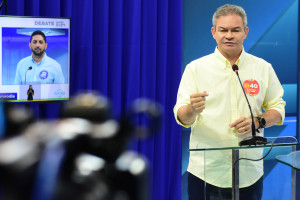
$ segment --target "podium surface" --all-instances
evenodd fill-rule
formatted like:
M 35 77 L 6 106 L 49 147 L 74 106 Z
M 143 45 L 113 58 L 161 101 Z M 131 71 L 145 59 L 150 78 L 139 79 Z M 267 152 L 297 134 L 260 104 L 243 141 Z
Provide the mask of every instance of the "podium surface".
M 300 151 L 293 151 L 286 155 L 280 155 L 276 156 L 276 160 L 277 160 L 282 163 L 287 165 L 297 170 L 300 170 Z
M 201 141 L 195 146 L 189 149 L 190 153 L 199 154 L 202 160 L 199 160 L 199 170 L 205 182 L 211 185 L 224 188 L 231 188 L 231 199 L 239 200 L 240 198 L 239 190 L 255 182 L 266 173 L 271 173 L 264 171 L 264 165 L 268 164 L 275 165 L 279 161 L 285 164 L 289 163 L 288 165 L 293 167 L 288 167 L 284 168 L 284 173 L 288 176 L 282 176 L 283 180 L 279 180 L 288 189 L 290 197 L 286 199 L 295 199 L 295 183 L 296 175 L 295 169 L 300 169 L 300 160 L 297 162 L 291 161 L 290 157 L 296 158 L 300 158 L 300 154 L 295 151 L 296 147 L 299 143 L 295 137 L 266 137 L 268 144 L 252 146 L 239 146 L 239 140 L 213 140 Z M 279 191 L 285 188 L 278 188 Z M 210 199 L 215 198 L 210 196 Z M 287 155 L 291 155 L 288 158 Z M 278 175 L 280 179 L 280 174 L 278 174 Z

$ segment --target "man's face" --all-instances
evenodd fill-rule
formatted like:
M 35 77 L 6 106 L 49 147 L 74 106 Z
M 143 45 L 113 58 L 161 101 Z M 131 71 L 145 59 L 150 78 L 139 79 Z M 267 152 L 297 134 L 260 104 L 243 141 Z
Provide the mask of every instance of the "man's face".
M 243 42 L 245 38 L 246 38 L 249 31 L 248 27 L 244 28 L 243 22 L 241 17 L 240 16 L 235 14 L 230 14 L 232 15 L 221 16 L 217 19 L 216 23 L 216 27 L 212 27 L 211 31 L 214 39 L 216 40 L 218 47 L 219 51 L 226 57 L 234 57 L 239 56 L 242 50 L 243 46 Z
M 47 44 L 44 39 L 41 35 L 34 35 L 32 38 L 31 42 L 29 44 L 30 48 L 35 56 L 39 56 L 39 57 L 43 55 L 47 47 Z

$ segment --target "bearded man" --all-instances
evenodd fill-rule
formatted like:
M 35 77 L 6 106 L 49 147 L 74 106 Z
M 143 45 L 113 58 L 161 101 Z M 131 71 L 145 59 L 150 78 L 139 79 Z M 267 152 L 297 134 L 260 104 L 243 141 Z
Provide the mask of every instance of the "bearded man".
M 47 56 L 46 51 L 47 47 L 47 43 L 45 34 L 41 30 L 37 30 L 32 33 L 30 40 L 29 46 L 33 54 L 23 59 L 18 63 L 17 67 L 15 79 L 15 84 L 60 84 L 64 83 L 64 78 L 63 73 L 61 67 L 59 63 L 53 59 Z

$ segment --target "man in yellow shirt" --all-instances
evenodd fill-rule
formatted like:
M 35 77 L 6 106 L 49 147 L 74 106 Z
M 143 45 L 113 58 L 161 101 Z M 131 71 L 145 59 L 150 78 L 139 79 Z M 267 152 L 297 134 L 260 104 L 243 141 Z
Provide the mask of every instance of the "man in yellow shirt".
M 247 17 L 243 8 L 233 5 L 224 5 L 217 9 L 213 16 L 212 36 L 216 40 L 217 46 L 214 53 L 195 60 L 188 64 L 183 74 L 178 91 L 177 101 L 173 111 L 177 122 L 184 127 L 191 127 L 190 148 L 213 146 L 215 143 L 210 144 L 206 141 L 220 140 L 220 142 L 231 141 L 230 146 L 235 145 L 240 141 L 250 136 L 252 132 L 251 122 L 251 116 L 248 105 L 237 77 L 231 66 L 235 64 L 239 66 L 239 74 L 253 113 L 255 125 L 255 129 L 259 129 L 258 135 L 263 136 L 263 129 L 283 122 L 285 115 L 283 96 L 283 89 L 271 65 L 267 62 L 244 51 L 243 42 L 247 37 L 249 30 L 247 26 Z M 203 186 L 204 188 L 204 179 L 207 187 L 206 194 L 223 200 L 225 195 L 231 200 L 231 159 L 230 154 L 219 152 L 205 157 L 203 152 L 190 152 L 188 171 L 188 186 L 189 200 L 204 199 Z M 243 160 L 240 164 L 240 199 L 261 199 L 263 183 L 262 177 L 263 173 L 263 161 L 255 162 Z M 251 156 L 258 158 L 262 155 L 261 149 L 251 150 Z M 240 156 L 249 156 L 249 151 L 241 151 Z

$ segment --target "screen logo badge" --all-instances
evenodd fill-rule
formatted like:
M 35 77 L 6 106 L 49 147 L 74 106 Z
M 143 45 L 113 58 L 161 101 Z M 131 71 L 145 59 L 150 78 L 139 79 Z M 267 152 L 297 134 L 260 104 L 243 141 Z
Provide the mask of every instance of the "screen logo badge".
M 48 71 L 44 70 L 39 73 L 39 78 L 43 80 L 47 79 L 48 77 Z

